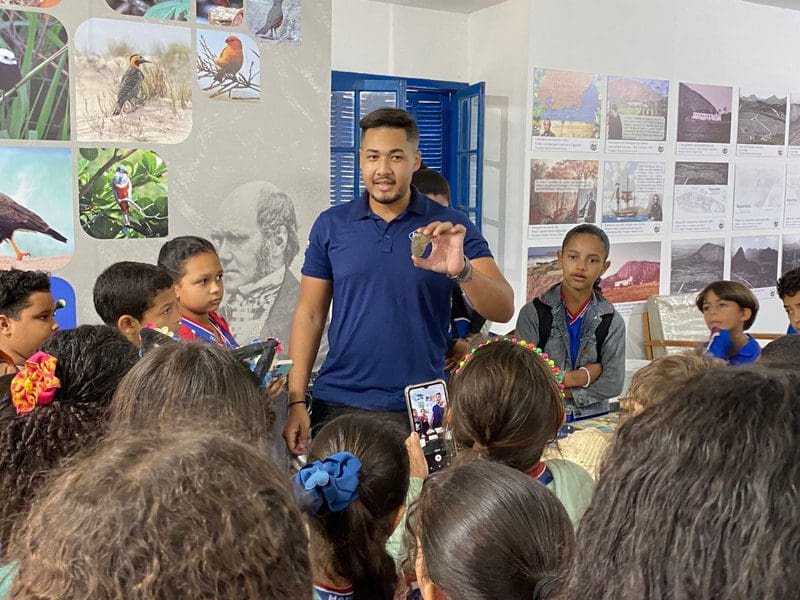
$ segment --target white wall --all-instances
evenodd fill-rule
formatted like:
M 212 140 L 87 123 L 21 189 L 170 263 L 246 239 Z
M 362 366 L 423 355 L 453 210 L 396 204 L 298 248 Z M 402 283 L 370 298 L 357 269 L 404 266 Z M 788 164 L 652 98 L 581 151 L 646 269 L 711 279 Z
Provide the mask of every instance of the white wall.
M 541 0 L 513 0 L 467 15 L 389 5 L 365 0 L 333 0 L 332 69 L 469 82 L 485 81 L 487 98 L 484 186 L 484 231 L 505 275 L 514 286 L 517 311 L 525 303 L 527 246 L 548 245 L 554 240 L 527 240 L 530 145 L 530 91 L 533 66 L 612 74 L 663 78 L 672 81 L 666 163 L 674 162 L 677 81 L 800 90 L 800 70 L 794 68 L 794 57 L 800 55 L 800 12 L 733 0 Z M 779 300 L 765 300 L 753 330 L 764 332 L 785 331 L 786 320 Z M 629 323 L 629 356 L 643 356 L 641 318 L 636 314 Z M 663 243 L 662 270 L 669 271 L 669 244 Z M 493 331 L 503 332 L 513 328 L 514 322 L 494 326 Z M 672 201 L 668 182 L 666 201 Z M 672 171 L 668 169 L 666 182 L 671 181 Z
M 671 80 L 669 121 L 665 156 L 667 164 L 665 207 L 671 202 L 672 163 L 675 159 L 675 119 L 677 112 L 677 81 L 732 85 L 736 94 L 740 85 L 787 92 L 800 89 L 800 71 L 794 67 L 794 59 L 800 52 L 800 12 L 754 4 L 737 0 L 605 0 L 600 3 L 589 0 L 536 0 L 532 3 L 528 84 L 530 89 L 533 66 L 598 73 L 661 78 Z M 761 311 L 752 330 L 762 332 L 784 332 L 787 321 L 779 299 L 767 299 L 761 301 Z M 637 357 L 643 352 L 641 316 L 633 315 L 629 323 L 628 356 Z M 528 198 L 521 196 L 517 205 L 507 207 L 510 213 L 527 221 Z M 669 273 L 669 232 L 662 239 L 662 273 Z M 529 160 L 534 154 L 528 150 L 527 156 L 517 166 L 525 172 L 527 191 L 529 184 Z M 526 244 L 546 246 L 557 240 L 541 239 Z M 524 284 L 524 267 L 518 275 L 518 285 Z M 530 135 L 530 119 L 526 119 L 526 135 Z M 577 154 L 575 158 L 599 158 L 595 156 Z M 748 235 L 761 233 L 747 231 L 733 234 Z M 696 239 L 697 235 L 672 235 Z M 517 225 L 510 221 L 508 227 L 516 230 Z M 731 155 L 730 162 L 740 160 Z
M 470 14 L 468 24 L 469 54 L 469 82 L 485 81 L 486 87 L 485 147 L 483 199 L 483 231 L 503 272 L 515 289 L 516 309 L 520 310 L 525 300 L 525 287 L 521 280 L 526 268 L 525 239 L 523 235 L 527 229 L 521 221 L 523 199 L 527 197 L 524 161 L 528 141 L 527 108 L 528 96 L 527 85 L 530 14 L 530 0 L 509 0 L 501 4 Z M 505 332 L 513 328 L 515 319 L 508 324 L 494 324 L 492 331 Z
M 467 51 L 467 15 L 388 4 L 366 0 L 332 0 L 332 70 L 463 82 L 467 80 L 468 68 L 465 58 Z

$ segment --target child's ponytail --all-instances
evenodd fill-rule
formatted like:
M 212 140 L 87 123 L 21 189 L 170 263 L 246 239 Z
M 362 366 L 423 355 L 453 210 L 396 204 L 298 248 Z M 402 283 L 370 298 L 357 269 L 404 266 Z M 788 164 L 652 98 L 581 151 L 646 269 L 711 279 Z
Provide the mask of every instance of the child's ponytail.
M 348 415 L 334 420 L 321 429 L 312 442 L 308 464 L 295 477 L 295 494 L 301 509 L 306 513 L 311 530 L 311 547 L 312 561 L 329 568 L 332 576 L 349 581 L 353 586 L 355 600 L 392 599 L 397 579 L 395 565 L 385 548 L 398 512 L 404 501 L 408 488 L 409 464 L 403 433 L 390 422 L 375 416 Z

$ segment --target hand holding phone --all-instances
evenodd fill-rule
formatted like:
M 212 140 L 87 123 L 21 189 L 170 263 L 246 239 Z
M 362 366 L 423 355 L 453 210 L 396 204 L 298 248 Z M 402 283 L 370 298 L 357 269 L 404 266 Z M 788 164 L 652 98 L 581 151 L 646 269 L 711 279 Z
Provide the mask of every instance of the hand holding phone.
M 440 469 L 450 463 L 446 443 L 449 435 L 445 428 L 445 416 L 447 408 L 447 394 L 445 382 L 441 379 L 408 386 L 404 389 L 411 428 L 419 437 L 420 444 L 427 463 L 429 473 Z

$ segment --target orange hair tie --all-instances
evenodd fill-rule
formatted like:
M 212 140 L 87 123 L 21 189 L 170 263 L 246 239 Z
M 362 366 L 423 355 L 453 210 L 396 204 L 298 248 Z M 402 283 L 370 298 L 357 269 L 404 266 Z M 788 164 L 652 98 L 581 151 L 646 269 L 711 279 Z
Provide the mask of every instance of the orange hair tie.
M 32 411 L 36 406 L 51 403 L 56 391 L 61 385 L 59 380 L 55 375 L 57 360 L 54 356 L 39 351 L 26 360 L 25 365 L 14 377 L 11 383 L 10 390 L 11 400 L 18 415 L 26 414 Z

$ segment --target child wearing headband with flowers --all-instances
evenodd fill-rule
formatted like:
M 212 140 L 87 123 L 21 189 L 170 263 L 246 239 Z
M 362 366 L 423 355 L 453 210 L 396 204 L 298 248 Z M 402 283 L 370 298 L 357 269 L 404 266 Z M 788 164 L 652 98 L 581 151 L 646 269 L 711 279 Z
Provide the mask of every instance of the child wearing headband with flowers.
M 541 457 L 546 445 L 554 440 L 565 418 L 562 385 L 563 374 L 551 358 L 528 342 L 504 338 L 495 338 L 469 353 L 450 383 L 450 401 L 447 419 L 456 445 L 470 457 L 479 456 L 502 463 L 528 474 L 546 486 L 560 499 L 573 523 L 577 523 L 590 501 L 594 488 L 594 483 L 587 471 L 575 463 L 559 459 L 542 461 Z
M 294 478 L 295 495 L 301 510 L 306 516 L 310 534 L 310 550 L 315 600 L 390 600 L 395 596 L 399 580 L 394 561 L 386 551 L 385 544 L 402 517 L 404 502 L 409 483 L 409 457 L 403 433 L 392 423 L 378 416 L 353 414 L 340 417 L 326 424 L 313 438 L 308 457 L 309 462 Z
M 119 330 L 106 326 L 84 325 L 75 329 L 56 332 L 42 347 L 42 351 L 32 355 L 10 383 L 10 403 L 14 412 L 10 417 L 4 407 L 0 440 L 0 569 L 0 583 L 9 580 L 2 577 L 9 567 L 5 564 L 4 549 L 12 529 L 30 505 L 46 476 L 62 460 L 88 448 L 104 434 L 110 400 L 119 382 L 137 360 L 137 351 Z

